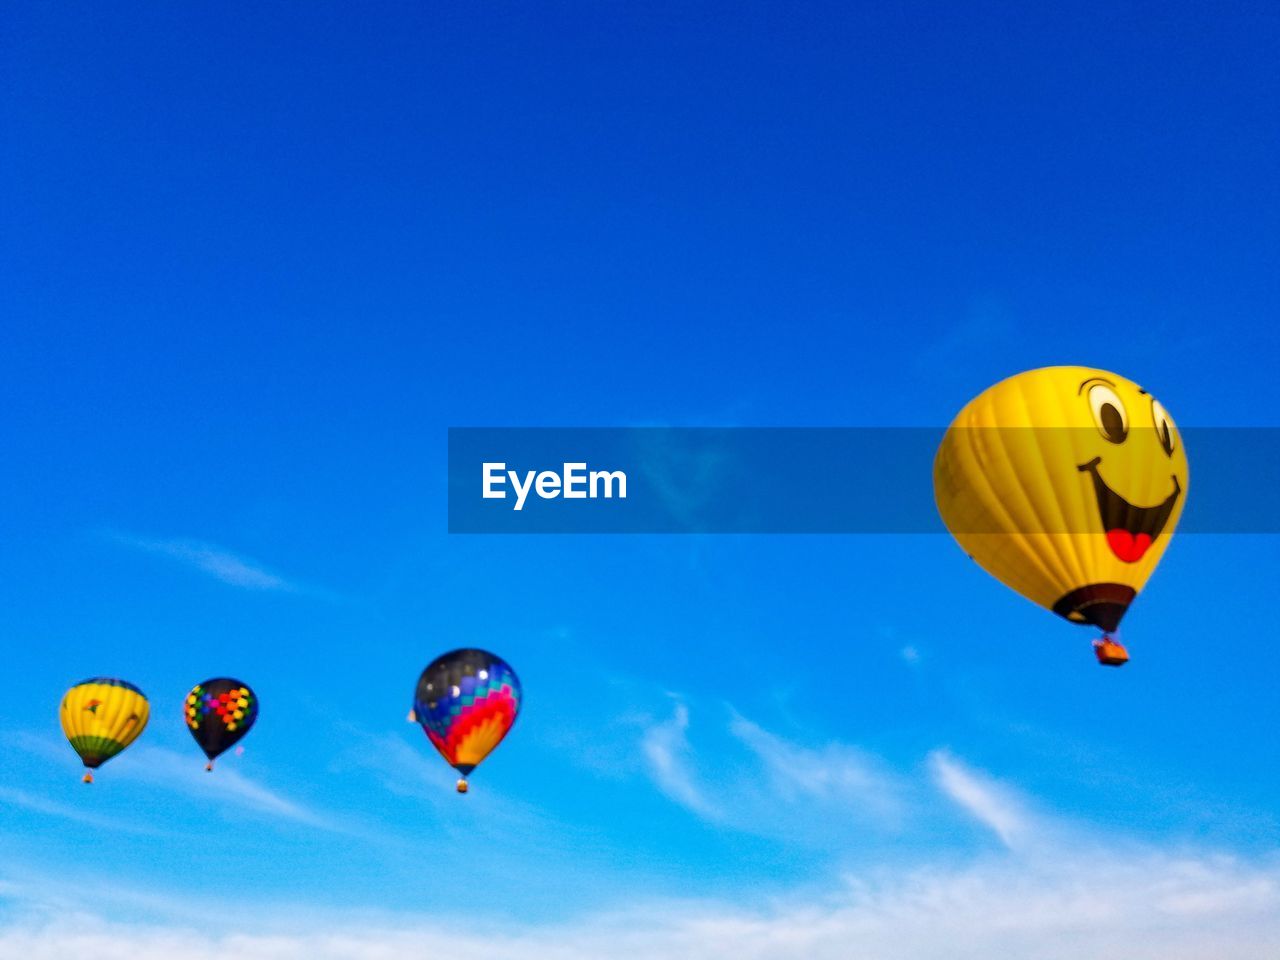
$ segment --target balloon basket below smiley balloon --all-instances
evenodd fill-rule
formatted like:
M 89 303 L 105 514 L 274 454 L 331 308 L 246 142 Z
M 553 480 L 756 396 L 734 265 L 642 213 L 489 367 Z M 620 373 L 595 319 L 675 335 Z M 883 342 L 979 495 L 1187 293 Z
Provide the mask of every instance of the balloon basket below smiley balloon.
M 1122 644 L 1107 636 L 1105 636 L 1093 642 L 1094 652 L 1100 665 L 1118 667 L 1123 665 L 1130 659 L 1126 648 Z

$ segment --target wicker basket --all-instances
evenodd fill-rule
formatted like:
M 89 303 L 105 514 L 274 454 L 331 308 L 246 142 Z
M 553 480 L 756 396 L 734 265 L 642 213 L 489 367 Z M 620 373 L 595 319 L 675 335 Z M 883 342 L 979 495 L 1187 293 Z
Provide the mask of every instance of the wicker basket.
M 1121 666 L 1129 660 L 1129 654 L 1124 646 L 1108 637 L 1104 637 L 1093 644 L 1096 656 L 1100 664 L 1110 666 Z

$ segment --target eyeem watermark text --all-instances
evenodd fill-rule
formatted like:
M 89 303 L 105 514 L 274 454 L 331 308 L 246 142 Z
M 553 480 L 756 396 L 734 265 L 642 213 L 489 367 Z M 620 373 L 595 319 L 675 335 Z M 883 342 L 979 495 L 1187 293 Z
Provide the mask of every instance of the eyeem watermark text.
M 561 472 L 550 470 L 528 470 L 522 475 L 517 470 L 508 470 L 506 462 L 483 462 L 482 467 L 482 495 L 484 499 L 504 499 L 508 497 L 507 484 L 514 493 L 514 511 L 522 511 L 530 491 L 535 492 L 540 499 L 583 499 L 611 498 L 627 499 L 627 476 L 622 470 L 588 470 L 586 462 L 563 462 Z

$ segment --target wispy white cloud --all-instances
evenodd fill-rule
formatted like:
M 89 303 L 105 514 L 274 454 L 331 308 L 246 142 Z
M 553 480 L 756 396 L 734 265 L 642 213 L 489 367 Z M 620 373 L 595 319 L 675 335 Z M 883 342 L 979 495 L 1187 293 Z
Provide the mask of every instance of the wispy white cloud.
M 539 925 L 466 922 L 468 918 L 316 911 L 295 905 L 245 904 L 235 911 L 234 931 L 198 927 L 180 902 L 171 921 L 115 922 L 43 901 L 20 883 L 0 883 L 9 919 L 0 928 L 0 956 L 39 960 L 89 955 L 106 960 L 159 960 L 187 954 L 195 941 L 207 955 L 230 954 L 260 960 L 381 960 L 422 953 L 534 960 L 721 960 L 731 957 L 753 960 L 845 960 L 852 955 L 873 960 L 986 960 L 997 956 L 1026 960 L 1249 960 L 1280 955 L 1280 863 L 1240 860 L 1208 852 L 1174 855 L 1148 849 L 1123 857 L 1096 849 L 1057 849 L 1030 860 L 1011 854 L 950 871 L 913 868 L 890 869 L 769 900 L 742 896 L 732 902 L 677 900 L 634 902 L 624 910 Z
M 903 792 L 901 781 L 880 759 L 851 745 L 832 742 L 808 743 L 782 737 L 730 709 L 725 725 L 709 724 L 705 735 L 718 743 L 713 754 L 701 755 L 690 739 L 691 714 L 688 704 L 676 698 L 669 718 L 643 723 L 639 745 L 647 776 L 664 795 L 713 825 L 794 842 L 828 844 L 832 829 L 841 834 L 869 826 L 895 831 L 903 816 Z M 813 830 L 816 817 L 828 820 L 825 832 Z
M 774 791 L 783 800 L 823 801 L 845 807 L 850 817 L 870 816 L 885 823 L 897 820 L 901 813 L 901 787 L 898 779 L 877 757 L 846 744 L 830 742 L 815 747 L 784 738 L 735 713 L 730 720 L 729 732 L 749 749 L 761 765 Z
M 464 803 L 460 803 L 454 788 L 457 774 L 439 757 L 421 732 L 411 733 L 407 741 L 404 736 L 390 733 L 372 733 L 352 725 L 343 725 L 342 734 L 347 746 L 334 757 L 332 769 L 339 772 L 358 770 L 394 797 L 411 800 L 430 808 L 439 817 L 432 829 L 459 835 L 475 829 L 477 820 L 487 820 L 492 825 L 500 823 L 505 829 L 517 824 L 536 836 L 548 824 L 540 811 L 517 796 L 500 793 L 482 777 L 473 786 Z
M 41 735 L 28 730 L 5 728 L 0 731 L 0 745 L 14 748 L 48 762 L 52 762 L 71 767 L 78 766 L 65 742 L 46 735 Z
M 167 557 L 194 568 L 224 583 L 249 590 L 287 592 L 299 592 L 299 585 L 269 570 L 259 563 L 217 546 L 198 541 L 181 539 L 152 539 L 114 533 L 113 540 L 139 550 Z
M 251 812 L 313 828 L 336 832 L 352 832 L 335 818 L 325 815 L 260 784 L 228 766 L 222 766 L 213 774 L 203 771 L 203 765 L 190 756 L 160 747 L 141 745 L 134 748 L 136 763 L 135 777 L 156 785 L 218 806 L 226 813 Z
M 449 798 L 455 775 L 443 762 L 429 763 L 433 757 L 426 752 L 430 745 L 423 736 L 423 747 L 415 751 L 402 737 L 392 734 L 373 734 L 347 724 L 343 729 L 344 738 L 351 742 L 351 746 L 340 754 L 337 763 L 339 768 L 356 767 L 371 774 L 384 789 L 400 797 Z
M 466 915 L 376 914 L 262 902 L 199 906 L 237 917 L 234 932 L 208 931 L 184 899 L 108 887 L 89 907 L 68 895 L 60 877 L 43 884 L 15 876 L 12 863 L 0 870 L 0 956 L 39 960 L 87 954 L 112 960 L 157 960 L 186 953 L 193 941 L 211 955 L 225 952 L 259 960 L 383 960 L 425 951 L 526 960 L 642 960 L 742 958 L 746 960 L 846 960 L 852 953 L 868 960 L 982 960 L 1006 956 L 1039 960 L 1247 960 L 1280 955 L 1280 853 L 1247 859 L 1210 850 L 1158 848 L 1110 837 L 1105 846 L 1059 822 L 990 774 L 976 770 L 945 749 L 930 753 L 923 789 L 939 791 L 1006 842 L 955 867 L 955 851 L 945 851 L 948 865 L 904 858 L 899 852 L 866 860 L 855 875 L 816 875 L 802 885 L 768 897 L 749 886 L 727 900 L 629 898 L 625 908 L 540 924 L 469 923 Z M 843 811 L 852 811 L 871 793 L 909 789 L 876 758 L 848 745 L 795 743 L 733 714 L 722 733 L 751 759 L 728 784 L 702 781 L 689 733 L 694 724 L 687 704 L 674 700 L 668 718 L 649 724 L 641 734 L 645 764 L 654 781 L 684 806 L 705 805 L 725 787 L 739 791 L 708 815 L 736 829 L 739 804 L 786 819 L 794 812 L 829 839 Z M 164 784 L 208 798 L 210 785 L 226 786 L 236 804 L 313 827 L 328 819 L 227 769 L 209 778 L 190 757 L 158 749 L 139 758 Z M 406 743 L 393 754 L 390 737 L 372 752 L 385 759 L 388 784 L 447 795 L 448 787 Z M 833 767 L 830 775 L 794 788 L 792 803 L 778 781 L 797 755 L 806 766 Z M 393 776 L 408 767 L 409 782 Z
M 936 783 L 946 795 L 976 819 L 994 832 L 1007 847 L 1016 848 L 1028 840 L 1032 832 L 1032 821 L 1025 809 L 1024 803 L 1010 790 L 989 777 L 968 767 L 945 750 L 937 750 L 930 755 L 929 762 Z
M 433 838 L 466 844 L 481 830 L 496 842 L 483 854 L 473 852 L 473 865 L 483 860 L 489 866 L 491 853 L 509 852 L 517 847 L 526 855 L 554 859 L 576 857 L 581 863 L 600 848 L 602 838 L 581 825 L 560 821 L 516 792 L 500 790 L 482 771 L 464 800 L 454 790 L 456 775 L 419 732 L 407 736 L 388 733 L 372 733 L 350 724 L 340 728 L 346 747 L 336 754 L 331 770 L 344 774 L 358 770 L 397 800 L 412 803 L 429 812 L 427 817 L 413 817 L 411 825 L 401 824 L 410 837 L 425 824 Z M 401 846 L 417 840 L 403 838 L 393 841 Z
M 337 818 L 322 813 L 265 786 L 229 766 L 220 766 L 214 774 L 204 772 L 203 758 L 140 742 L 131 747 L 127 755 L 131 778 L 165 790 L 191 797 L 214 806 L 229 815 L 255 814 L 308 827 L 342 833 L 354 833 L 349 826 Z M 4 732 L 0 742 L 59 766 L 75 766 L 74 757 L 65 744 L 52 737 L 19 730 Z M 88 815 L 30 794 L 21 795 L 10 788 L 0 788 L 0 797 L 30 809 L 85 822 Z M 104 820 L 102 824 L 120 830 L 122 821 Z
M 0 786 L 0 799 L 4 804 L 80 824 L 94 829 L 144 835 L 162 835 L 161 831 L 125 819 L 104 817 L 26 791 Z
M 684 703 L 676 701 L 671 718 L 667 720 L 649 725 L 642 734 L 641 749 L 651 777 L 660 790 L 672 799 L 698 814 L 713 819 L 720 819 L 721 811 L 705 797 L 702 790 L 697 786 L 692 759 L 692 749 L 688 739 L 689 711 Z

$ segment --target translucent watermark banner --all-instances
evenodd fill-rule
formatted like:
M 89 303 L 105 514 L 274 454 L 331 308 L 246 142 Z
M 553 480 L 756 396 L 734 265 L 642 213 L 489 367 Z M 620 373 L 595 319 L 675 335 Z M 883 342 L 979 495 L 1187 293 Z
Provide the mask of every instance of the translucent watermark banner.
M 950 529 L 973 533 L 1091 533 L 1128 530 L 1131 537 L 1160 536 L 1176 522 L 1179 533 L 1280 533 L 1280 428 L 1190 428 L 1175 432 L 1125 424 L 1106 431 L 1092 428 L 648 428 L 451 428 L 448 437 L 448 526 L 451 533 L 734 533 L 939 533 L 945 531 L 938 498 L 947 502 Z

